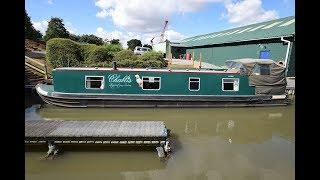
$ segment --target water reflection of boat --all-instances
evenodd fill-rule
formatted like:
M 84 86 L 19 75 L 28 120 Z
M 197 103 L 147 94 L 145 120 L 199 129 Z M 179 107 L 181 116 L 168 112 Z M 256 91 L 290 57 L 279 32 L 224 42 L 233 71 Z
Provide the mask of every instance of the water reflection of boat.
M 226 61 L 229 69 L 225 71 L 203 70 L 181 70 L 159 69 L 142 69 L 110 68 L 58 68 L 53 71 L 53 85 L 39 84 L 35 87 L 38 93 L 44 101 L 50 104 L 66 107 L 208 107 L 259 106 L 288 105 L 288 98 L 285 92 L 286 85 L 285 68 L 271 60 L 263 59 L 241 59 L 239 60 Z

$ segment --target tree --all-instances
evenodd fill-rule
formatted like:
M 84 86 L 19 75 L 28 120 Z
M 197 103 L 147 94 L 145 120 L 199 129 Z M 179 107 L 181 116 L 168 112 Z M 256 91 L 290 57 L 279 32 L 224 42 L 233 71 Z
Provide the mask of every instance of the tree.
M 79 42 L 83 42 L 91 44 L 102 45 L 103 45 L 103 39 L 94 35 L 90 34 L 92 35 L 82 35 L 79 40 Z
M 140 40 L 134 39 L 130 39 L 132 40 L 127 41 L 128 49 L 135 50 L 133 49 L 137 46 L 142 46 L 142 44 Z
M 34 40 L 38 40 L 42 38 L 42 33 L 41 35 L 40 31 L 36 30 L 33 26 L 31 22 L 30 18 L 25 10 L 25 38 L 28 39 Z
M 79 35 L 71 34 L 70 33 L 69 39 L 70 39 L 74 41 L 79 42 L 80 36 Z
M 122 45 L 120 43 L 120 40 L 118 39 L 113 39 L 110 41 L 110 44 Z
M 147 47 L 151 49 L 152 49 L 152 46 L 148 44 L 144 44 L 143 47 Z
M 48 24 L 48 29 L 47 27 L 46 33 L 44 37 L 44 40 L 47 41 L 53 38 L 69 38 L 69 33 L 64 26 L 62 18 L 52 17 Z

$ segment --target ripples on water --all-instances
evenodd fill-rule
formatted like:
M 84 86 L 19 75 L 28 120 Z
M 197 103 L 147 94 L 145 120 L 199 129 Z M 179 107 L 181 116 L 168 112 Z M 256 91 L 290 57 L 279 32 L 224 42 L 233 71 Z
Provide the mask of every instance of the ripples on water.
M 212 179 L 218 180 L 227 179 L 248 180 L 253 179 L 270 180 L 282 179 L 294 179 L 295 161 L 294 138 L 294 106 L 265 108 L 200 108 L 194 109 L 188 108 L 156 109 L 152 108 L 146 109 L 142 108 L 134 109 L 127 108 L 79 109 L 61 108 L 47 105 L 39 110 L 34 106 L 26 110 L 26 120 L 41 119 L 50 120 L 54 119 L 75 120 L 160 120 L 164 121 L 173 134 L 173 153 L 167 161 L 163 162 L 158 159 L 155 149 L 151 151 L 66 151 L 59 157 L 52 161 L 40 161 L 39 157 L 46 152 L 26 152 L 26 179 L 32 179 L 116 179 Z

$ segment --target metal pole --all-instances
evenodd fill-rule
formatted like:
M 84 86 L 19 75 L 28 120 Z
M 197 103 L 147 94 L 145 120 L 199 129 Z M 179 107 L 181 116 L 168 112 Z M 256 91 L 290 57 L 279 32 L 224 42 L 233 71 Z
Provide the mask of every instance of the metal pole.
M 46 62 L 44 62 L 45 76 L 46 81 L 48 79 L 47 70 Z
M 192 55 L 193 65 L 193 69 L 194 67 L 194 51 L 193 49 Z
M 201 69 L 202 56 L 200 51 L 200 61 L 199 68 Z

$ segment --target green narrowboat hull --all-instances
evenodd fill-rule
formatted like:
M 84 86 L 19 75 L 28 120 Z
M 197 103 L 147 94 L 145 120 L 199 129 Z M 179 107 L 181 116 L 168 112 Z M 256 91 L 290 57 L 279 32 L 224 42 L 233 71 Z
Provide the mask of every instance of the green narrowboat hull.
M 249 76 L 245 74 L 207 70 L 181 70 L 159 69 L 103 68 L 58 68 L 53 71 L 53 85 L 39 84 L 36 87 L 37 92 L 44 101 L 57 106 L 70 107 L 242 107 L 284 105 L 288 105 L 287 95 L 281 93 L 276 95 L 271 93 L 257 94 L 257 88 L 249 83 Z M 277 84 L 268 84 L 268 88 L 279 85 Z
M 290 104 L 290 103 L 286 96 L 258 95 L 199 95 L 163 95 L 129 94 L 101 94 L 79 93 L 62 93 L 53 91 L 53 85 L 38 84 L 36 87 L 38 93 L 45 102 L 56 106 L 80 108 L 87 107 L 162 107 L 166 108 L 171 107 L 242 107 L 281 106 Z

